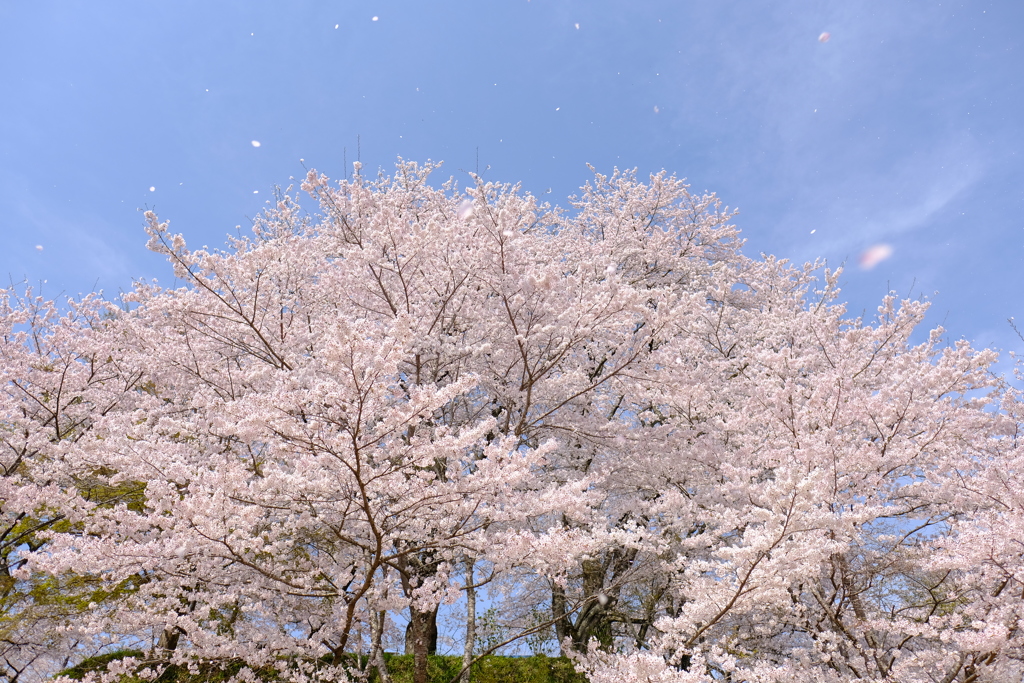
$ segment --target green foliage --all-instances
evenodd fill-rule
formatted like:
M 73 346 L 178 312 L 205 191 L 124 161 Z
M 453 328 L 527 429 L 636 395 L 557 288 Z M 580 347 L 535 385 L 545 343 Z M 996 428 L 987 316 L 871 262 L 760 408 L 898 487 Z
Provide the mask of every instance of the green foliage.
M 497 610 L 493 606 L 477 617 L 475 651 L 480 652 L 490 651 L 508 638 L 508 628 L 500 620 Z
M 569 660 L 563 657 L 549 657 L 542 654 L 529 657 L 513 657 L 487 656 L 474 666 L 471 679 L 472 683 L 586 683 L 586 678 L 575 671 Z
M 575 671 L 568 659 L 561 657 L 548 657 L 543 654 L 529 657 L 486 656 L 473 667 L 471 683 L 587 683 L 587 678 Z M 231 663 L 216 671 L 203 670 L 200 674 L 191 674 L 176 667 L 171 667 L 158 679 L 159 683 L 208 683 L 225 680 L 241 668 L 240 663 Z M 79 681 L 88 673 L 103 670 L 109 662 L 129 656 L 142 657 L 144 653 L 134 650 L 121 650 L 86 659 L 79 664 L 59 673 Z M 462 667 L 462 658 L 458 656 L 428 656 L 428 683 L 448 683 L 458 675 Z M 413 655 L 384 654 L 394 683 L 410 683 L 413 679 Z M 256 672 L 259 678 L 267 682 L 278 680 L 278 671 L 269 670 Z M 372 671 L 368 679 L 369 683 L 378 683 L 377 671 Z M 130 678 L 121 683 L 135 683 L 138 679 Z
M 193 674 L 178 666 L 168 666 L 154 683 L 222 683 L 239 672 L 244 667 L 241 661 L 230 661 L 216 665 L 201 666 L 198 673 Z M 59 672 L 56 676 L 67 676 L 75 680 L 82 680 L 88 673 L 102 673 L 110 662 L 129 657 L 145 659 L 146 653 L 136 650 L 119 650 L 88 658 L 77 665 Z M 256 671 L 259 679 L 268 683 L 279 680 L 276 670 Z M 133 676 L 124 676 L 119 683 L 144 683 L 143 679 Z
M 558 650 L 558 644 L 553 627 L 548 627 L 537 630 L 526 636 L 525 641 L 530 652 L 534 655 L 541 655 Z M 530 610 L 529 623 L 530 628 L 539 627 L 550 619 L 550 610 L 534 608 Z
M 74 666 L 59 672 L 57 676 L 66 676 L 75 680 L 80 680 L 90 673 L 103 671 L 109 662 L 119 660 L 128 657 L 143 657 L 144 653 L 137 650 L 119 650 L 91 657 Z

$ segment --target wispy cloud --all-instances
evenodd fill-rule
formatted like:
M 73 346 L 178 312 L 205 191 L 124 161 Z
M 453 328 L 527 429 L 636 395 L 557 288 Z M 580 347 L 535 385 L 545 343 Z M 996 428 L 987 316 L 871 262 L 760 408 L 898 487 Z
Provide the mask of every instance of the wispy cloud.
M 138 254 L 137 243 L 132 243 L 127 250 L 120 244 L 118 227 L 96 216 L 81 214 L 72 219 L 67 214 L 49 209 L 44 201 L 29 189 L 22 187 L 19 193 L 20 200 L 15 205 L 5 221 L 10 226 L 5 237 L 6 253 L 0 263 L 5 277 L 9 275 L 15 282 L 26 277 L 31 282 L 57 277 L 62 286 L 72 286 L 76 290 L 65 292 L 73 295 L 90 291 L 97 287 L 115 288 L 128 286 L 139 270 L 129 253 Z M 26 258 L 30 254 L 37 258 Z
M 929 227 L 934 218 L 952 203 L 962 200 L 966 193 L 984 176 L 984 162 L 969 140 L 962 140 L 924 154 L 893 160 L 893 167 L 886 171 L 855 170 L 843 181 L 830 185 L 828 196 L 821 196 L 810 188 L 802 192 L 798 202 L 799 210 L 790 212 L 779 229 L 789 235 L 780 235 L 794 252 L 806 258 L 823 255 L 844 257 L 877 242 L 902 238 L 934 240 L 935 234 L 914 236 L 914 232 Z M 813 241 L 807 239 L 810 230 L 817 230 Z

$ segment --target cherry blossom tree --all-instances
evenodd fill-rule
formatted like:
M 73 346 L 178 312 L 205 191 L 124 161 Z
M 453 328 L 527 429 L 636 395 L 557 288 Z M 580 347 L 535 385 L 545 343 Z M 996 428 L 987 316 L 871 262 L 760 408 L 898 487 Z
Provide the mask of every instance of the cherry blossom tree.
M 141 488 L 130 486 L 104 486 L 88 468 L 77 468 L 78 476 L 67 480 L 61 473 L 61 460 L 80 443 L 90 440 L 93 427 L 104 415 L 133 403 L 133 391 L 141 373 L 118 365 L 101 351 L 109 344 L 96 333 L 110 306 L 96 296 L 68 302 L 62 313 L 54 303 L 33 294 L 31 288 L 0 289 L 0 374 L 0 622 L 0 678 L 11 683 L 43 677 L 83 656 L 95 653 L 109 640 L 80 626 L 90 613 L 104 611 L 128 587 L 115 583 L 102 587 L 96 578 L 80 571 L 56 576 L 29 571 L 25 567 L 29 554 L 46 548 L 46 533 L 59 530 L 69 534 L 80 527 L 64 511 L 78 502 L 89 505 L 134 504 L 141 502 Z
M 405 623 L 418 683 L 426 682 L 426 658 L 436 647 L 438 609 L 497 576 L 508 600 L 492 604 L 512 641 L 548 629 L 593 681 L 993 681 L 1018 666 L 1019 557 L 1018 400 L 991 371 L 995 353 L 945 341 L 940 329 L 915 342 L 927 305 L 887 297 L 872 320 L 850 318 L 839 301 L 838 272 L 744 255 L 728 209 L 664 173 L 642 182 L 631 173 L 597 174 L 566 211 L 541 204 L 517 187 L 476 181 L 470 188 L 428 185 L 433 166 L 401 162 L 394 176 L 331 182 L 312 171 L 302 184 L 320 211 L 310 215 L 286 192 L 256 222 L 253 237 L 233 238 L 225 251 L 193 250 L 153 214 L 147 214 L 150 248 L 168 257 L 182 288 L 139 283 L 119 306 L 69 329 L 75 390 L 76 427 L 49 440 L 37 474 L 11 480 L 7 510 L 68 521 L 38 529 L 46 548 L 17 553 L 18 577 L 86 578 L 111 598 L 89 605 L 83 636 L 142 641 L 146 656 L 116 665 L 154 678 L 167 665 L 269 667 L 295 681 L 359 675 L 359 652 L 386 676 L 382 636 L 388 624 Z M 8 344 L 7 387 L 13 392 L 42 367 L 25 335 Z
M 709 675 L 746 680 L 926 680 L 935 671 L 958 676 L 959 667 L 983 654 L 947 640 L 983 627 L 966 614 L 961 578 L 971 565 L 936 572 L 928 566 L 936 544 L 946 543 L 956 519 L 973 509 L 965 505 L 964 480 L 977 469 L 996 429 L 987 397 L 974 397 L 997 384 L 987 370 L 993 354 L 972 352 L 964 342 L 943 349 L 938 334 L 913 347 L 907 339 L 924 308 L 907 301 L 899 310 L 887 299 L 874 326 L 842 322 L 840 306 L 804 306 L 797 291 L 771 297 L 772 316 L 756 315 L 763 307 L 724 314 L 707 329 L 721 350 L 725 380 L 712 398 L 701 385 L 679 380 L 661 405 L 659 418 L 687 439 L 678 459 L 647 461 L 638 476 L 650 477 L 649 534 L 669 550 L 655 573 L 665 582 L 666 615 L 655 621 L 651 647 L 682 672 L 665 680 L 702 680 Z

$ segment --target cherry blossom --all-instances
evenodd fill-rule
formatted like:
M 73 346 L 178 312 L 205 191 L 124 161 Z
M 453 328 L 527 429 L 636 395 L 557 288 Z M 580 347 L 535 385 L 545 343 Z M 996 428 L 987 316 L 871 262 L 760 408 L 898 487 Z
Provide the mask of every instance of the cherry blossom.
M 745 256 L 730 210 L 667 174 L 597 173 L 566 210 L 546 205 L 516 186 L 487 183 L 429 185 L 436 166 L 400 161 L 393 176 L 333 182 L 311 170 L 301 186 L 318 210 L 307 214 L 287 191 L 256 221 L 252 237 L 231 238 L 223 251 L 194 250 L 153 213 L 146 213 L 150 248 L 167 257 L 180 288 L 141 282 L 115 307 L 90 297 L 61 318 L 52 304 L 8 304 L 5 417 L 12 453 L 31 453 L 31 464 L 4 479 L 4 515 L 54 520 L 38 530 L 41 546 L 11 551 L 17 580 L 89 581 L 106 595 L 77 622 L 76 641 L 134 643 L 146 654 L 119 667 L 145 667 L 152 677 L 170 663 L 275 667 L 290 681 L 337 679 L 358 652 L 382 670 L 385 635 L 404 623 L 418 683 L 426 680 L 426 656 L 437 648 L 439 610 L 489 585 L 509 643 L 547 632 L 593 681 L 969 681 L 1018 675 L 1020 613 L 1020 400 L 992 371 L 996 353 L 947 340 L 942 329 L 919 333 L 928 305 L 886 296 L 873 318 L 852 318 L 840 302 L 838 270 Z M 55 416 L 55 386 L 70 397 Z M 465 662 L 474 657 L 471 623 Z

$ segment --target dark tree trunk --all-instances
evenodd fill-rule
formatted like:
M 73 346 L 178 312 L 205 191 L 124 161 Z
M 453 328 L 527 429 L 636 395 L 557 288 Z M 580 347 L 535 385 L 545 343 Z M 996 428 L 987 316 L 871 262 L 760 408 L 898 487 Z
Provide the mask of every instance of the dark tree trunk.
M 413 624 L 414 620 L 419 621 L 423 626 L 424 631 L 426 635 L 426 645 L 427 653 L 434 656 L 437 652 L 438 633 L 437 624 L 438 607 L 436 607 L 428 612 L 422 612 L 416 611 L 417 616 L 411 619 L 406 629 L 405 640 L 405 654 L 414 654 L 414 631 Z
M 564 640 L 568 637 L 575 642 L 575 632 L 572 624 L 566 612 L 566 596 L 563 588 L 556 583 L 552 585 L 552 617 L 555 621 L 555 632 L 560 654 L 566 657 L 568 653 L 564 649 Z
M 406 630 L 405 653 L 414 655 L 414 670 L 413 683 L 428 683 L 427 671 L 428 655 L 436 654 L 438 637 L 437 624 L 438 607 L 436 606 L 431 610 L 423 612 L 410 607 L 410 621 Z
M 178 645 L 180 637 L 184 632 L 178 627 L 166 628 L 162 631 L 157 644 L 157 656 L 168 662 Z M 157 678 L 154 683 L 168 683 L 176 680 L 178 673 L 178 666 L 167 663 L 161 673 Z
M 181 634 L 180 629 L 176 628 L 168 628 L 164 629 L 158 641 L 157 648 L 161 653 L 168 654 L 176 649 Z
M 556 584 L 552 586 L 552 617 L 555 621 L 555 629 L 562 655 L 568 654 L 561 641 L 568 638 L 574 651 L 585 652 L 591 639 L 596 639 L 601 649 L 611 652 L 614 642 L 614 632 L 613 625 L 623 619 L 617 608 L 623 577 L 627 576 L 637 555 L 636 549 L 612 549 L 601 559 L 588 559 L 581 563 L 582 600 L 574 619 L 569 614 L 568 600 L 563 588 Z
M 437 622 L 438 604 L 425 611 L 418 610 L 415 605 L 416 588 L 422 584 L 423 579 L 436 573 L 438 564 L 429 551 L 404 557 L 398 566 L 403 592 L 410 601 L 410 620 L 406 632 L 406 654 L 414 654 L 414 666 L 413 683 L 428 683 L 427 674 L 427 654 L 436 654 L 437 646 Z
M 611 596 L 605 593 L 606 565 L 598 560 L 585 560 L 582 564 L 583 592 L 588 601 L 581 610 L 575 624 L 576 635 L 574 645 L 578 651 L 585 652 L 591 638 L 595 638 L 603 650 L 608 650 L 612 647 Z

